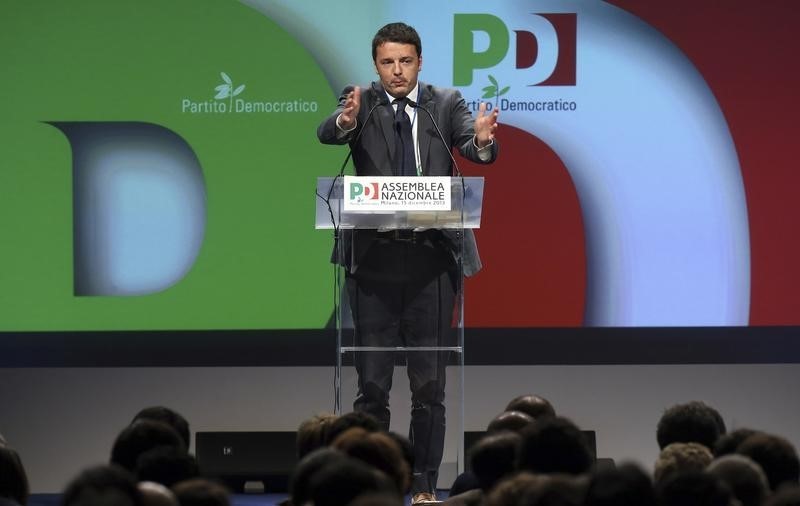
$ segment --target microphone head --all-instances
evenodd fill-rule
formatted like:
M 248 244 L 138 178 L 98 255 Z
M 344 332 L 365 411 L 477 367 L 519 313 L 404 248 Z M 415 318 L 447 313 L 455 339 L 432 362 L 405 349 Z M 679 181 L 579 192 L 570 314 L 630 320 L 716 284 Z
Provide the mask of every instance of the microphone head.
M 373 82 L 371 89 L 373 93 L 375 98 L 375 102 L 377 106 L 388 105 L 389 101 L 385 91 L 381 88 L 376 87 Z

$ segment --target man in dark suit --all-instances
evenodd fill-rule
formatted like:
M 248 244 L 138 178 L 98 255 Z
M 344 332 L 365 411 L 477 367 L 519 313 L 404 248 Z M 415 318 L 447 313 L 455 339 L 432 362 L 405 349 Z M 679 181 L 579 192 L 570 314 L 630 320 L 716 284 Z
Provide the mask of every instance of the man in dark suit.
M 319 141 L 328 144 L 350 144 L 357 176 L 450 176 L 453 172 L 450 151 L 454 146 L 464 157 L 479 163 L 492 163 L 498 154 L 494 139 L 497 123 L 497 111 L 487 114 L 485 104 L 481 104 L 477 117 L 473 118 L 458 90 L 439 88 L 417 81 L 422 64 L 420 37 L 413 28 L 403 23 L 390 23 L 375 34 L 372 45 L 373 60 L 380 80 L 365 88 L 349 86 L 342 92 L 338 107 L 318 128 Z M 456 231 L 359 231 L 340 235 L 345 252 L 336 259 L 346 267 L 346 282 L 358 346 L 394 347 L 445 346 L 453 344 L 453 313 L 460 286 L 459 262 L 467 276 L 481 269 L 473 233 L 466 231 L 463 241 Z M 412 395 L 410 438 L 414 448 L 413 503 L 432 501 L 443 450 L 445 429 L 444 396 L 446 355 L 442 353 L 413 351 L 407 354 L 407 365 Z M 374 414 L 388 430 L 390 416 L 388 403 L 394 360 L 390 353 L 364 352 L 356 360 L 359 392 L 353 408 Z

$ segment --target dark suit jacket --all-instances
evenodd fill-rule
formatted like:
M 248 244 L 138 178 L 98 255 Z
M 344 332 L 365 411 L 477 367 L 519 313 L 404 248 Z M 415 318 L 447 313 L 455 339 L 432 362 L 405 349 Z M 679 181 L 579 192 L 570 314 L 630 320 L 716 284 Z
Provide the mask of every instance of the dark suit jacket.
M 417 111 L 417 135 L 423 176 L 453 176 L 452 162 L 447 150 L 456 147 L 462 156 L 477 163 L 492 163 L 497 157 L 497 142 L 490 147 L 491 156 L 487 162 L 480 160 L 474 141 L 474 120 L 458 90 L 437 87 L 419 82 L 418 105 L 429 111 L 435 120 L 448 144 L 447 149 L 443 144 L 428 114 L 423 111 Z M 367 121 L 369 111 L 386 97 L 385 92 L 379 82 L 373 82 L 369 87 L 362 87 L 360 108 L 355 129 L 343 137 L 337 134 L 336 119 L 342 111 L 348 93 L 353 90 L 353 86 L 346 87 L 341 94 L 338 108 L 319 125 L 317 132 L 319 140 L 327 144 L 350 144 L 357 176 L 392 176 L 392 161 L 395 149 L 393 122 L 394 112 L 390 105 L 378 105 Z M 346 252 L 338 261 L 354 273 L 375 236 L 375 231 L 360 230 L 353 234 L 343 233 L 339 235 Z M 465 275 L 471 275 L 480 270 L 481 264 L 472 230 L 465 230 L 462 261 Z M 457 256 L 459 239 L 458 231 L 446 230 L 443 235 L 451 252 Z

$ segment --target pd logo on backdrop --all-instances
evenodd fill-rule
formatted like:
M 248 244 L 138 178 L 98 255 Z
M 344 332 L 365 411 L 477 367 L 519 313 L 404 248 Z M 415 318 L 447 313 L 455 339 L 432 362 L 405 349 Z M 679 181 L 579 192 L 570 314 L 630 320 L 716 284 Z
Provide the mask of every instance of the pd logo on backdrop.
M 529 86 L 575 86 L 576 79 L 577 13 L 531 13 L 530 17 L 519 20 L 520 26 L 510 27 L 499 17 L 489 14 L 454 14 L 454 25 L 453 86 L 468 86 L 472 84 L 474 71 L 498 66 L 513 51 L 515 69 L 529 75 Z

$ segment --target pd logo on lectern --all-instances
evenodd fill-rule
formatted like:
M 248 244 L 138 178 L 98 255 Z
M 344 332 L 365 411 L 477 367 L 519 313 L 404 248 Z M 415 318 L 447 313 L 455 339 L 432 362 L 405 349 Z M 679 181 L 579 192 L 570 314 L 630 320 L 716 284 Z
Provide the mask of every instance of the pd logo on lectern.
M 357 202 L 362 202 L 366 200 L 377 200 L 379 197 L 379 186 L 377 182 L 368 183 L 354 182 L 350 181 L 348 185 L 349 191 L 349 200 Z

